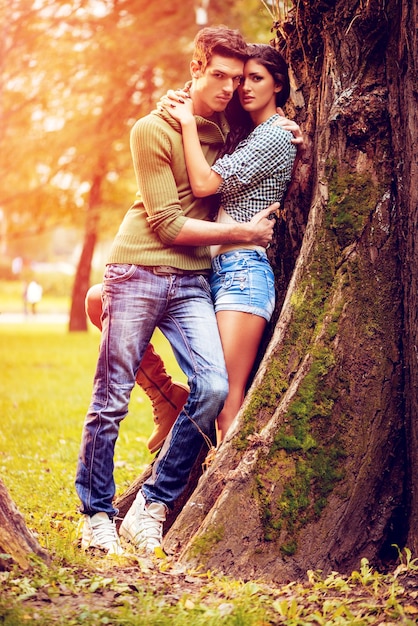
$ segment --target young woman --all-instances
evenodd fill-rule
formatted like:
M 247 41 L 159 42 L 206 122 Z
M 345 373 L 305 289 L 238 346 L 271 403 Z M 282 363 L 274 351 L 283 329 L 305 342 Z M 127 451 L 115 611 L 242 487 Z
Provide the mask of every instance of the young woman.
M 198 138 L 192 100 L 184 96 L 175 102 L 166 99 L 163 106 L 181 123 L 185 156 L 192 190 L 198 198 L 219 192 L 221 199 L 221 207 L 217 216 L 218 223 L 247 222 L 257 213 L 274 202 L 280 202 L 290 181 L 296 154 L 292 133 L 281 127 L 277 107 L 283 106 L 289 96 L 290 89 L 287 65 L 279 52 L 269 45 L 256 44 L 249 46 L 249 57 L 245 64 L 243 77 L 227 112 L 231 123 L 231 144 L 228 153 L 218 159 L 211 168 L 206 161 Z M 212 273 L 210 282 L 229 380 L 229 392 L 222 411 L 218 417 L 218 443 L 222 440 L 239 410 L 244 398 L 246 386 L 264 330 L 273 313 L 275 302 L 274 276 L 264 248 L 250 245 L 230 244 L 212 246 Z

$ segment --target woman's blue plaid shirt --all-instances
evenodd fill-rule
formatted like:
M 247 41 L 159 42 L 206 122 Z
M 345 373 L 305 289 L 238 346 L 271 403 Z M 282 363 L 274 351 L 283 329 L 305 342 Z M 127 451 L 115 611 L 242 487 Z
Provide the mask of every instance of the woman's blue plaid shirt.
M 267 207 L 274 202 L 280 202 L 290 181 L 294 161 L 296 154 L 296 147 L 291 142 L 292 134 L 278 126 L 274 126 L 274 121 L 280 117 L 276 113 L 265 122 L 257 126 L 246 139 L 241 142 L 232 154 L 222 156 L 211 168 L 222 177 L 223 181 L 217 191 L 221 196 L 221 204 L 225 211 L 238 222 L 246 222 L 250 220 L 261 210 Z

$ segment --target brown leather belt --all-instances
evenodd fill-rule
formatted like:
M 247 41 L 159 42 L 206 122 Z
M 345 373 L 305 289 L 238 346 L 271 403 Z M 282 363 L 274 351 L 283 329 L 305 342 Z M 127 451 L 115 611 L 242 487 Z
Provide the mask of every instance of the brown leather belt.
M 209 269 L 203 270 L 187 270 L 165 265 L 160 265 L 156 266 L 142 266 L 144 269 L 152 272 L 156 275 L 203 275 L 207 276 L 211 273 Z

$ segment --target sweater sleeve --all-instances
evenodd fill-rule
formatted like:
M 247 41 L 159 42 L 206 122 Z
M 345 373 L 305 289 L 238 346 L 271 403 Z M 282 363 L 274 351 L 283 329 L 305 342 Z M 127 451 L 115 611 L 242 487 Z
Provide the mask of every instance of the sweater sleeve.
M 157 235 L 164 244 L 170 245 L 179 233 L 186 220 L 181 207 L 178 186 L 175 179 L 172 166 L 173 152 L 171 141 L 161 126 L 157 124 L 149 116 L 137 121 L 131 132 L 130 142 L 133 161 L 139 192 L 143 202 L 149 226 Z

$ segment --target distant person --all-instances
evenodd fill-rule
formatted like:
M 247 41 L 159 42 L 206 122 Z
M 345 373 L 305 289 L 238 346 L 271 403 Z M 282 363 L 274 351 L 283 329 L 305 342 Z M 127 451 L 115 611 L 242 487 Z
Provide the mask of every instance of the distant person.
M 22 271 L 23 267 L 23 261 L 22 257 L 15 257 L 12 261 L 11 270 L 12 268 L 12 273 L 15 277 L 19 277 Z
M 24 291 L 24 310 L 26 315 L 30 311 L 34 316 L 37 312 L 37 306 L 41 300 L 43 293 L 43 289 L 41 285 L 36 281 L 32 279 L 27 285 Z

